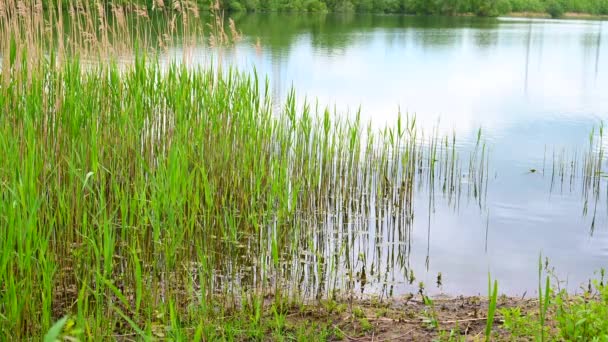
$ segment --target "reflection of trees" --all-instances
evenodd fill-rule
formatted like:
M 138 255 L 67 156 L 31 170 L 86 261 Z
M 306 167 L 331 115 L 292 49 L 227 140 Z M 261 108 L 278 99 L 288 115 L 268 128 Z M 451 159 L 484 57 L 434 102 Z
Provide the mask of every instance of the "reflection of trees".
M 529 64 L 530 52 L 531 43 L 532 29 L 532 23 L 530 22 L 529 24 L 527 37 L 526 42 L 526 51 L 525 72 L 524 91 L 527 96 L 528 86 Z
M 596 25 L 590 25 L 586 26 L 587 30 L 581 37 L 580 43 L 584 54 L 585 65 L 589 68 L 593 68 L 593 77 L 596 82 L 599 69 L 599 62 L 601 50 L 602 36 L 603 26 L 603 22 L 599 21 Z M 590 77 L 592 73 L 585 73 L 585 75 Z
M 499 34 L 498 30 L 477 30 L 473 35 L 476 45 L 482 48 L 488 48 L 492 47 L 496 45 L 498 41 Z
M 599 32 L 599 33 L 597 37 L 596 49 L 595 66 L 594 72 L 595 78 L 597 81 L 597 77 L 599 68 L 599 59 L 601 47 L 602 38 L 603 26 L 603 22 L 600 22 L 599 27 L 600 25 Z
M 330 52 L 336 49 L 341 49 L 356 42 L 360 42 L 373 38 L 369 35 L 361 34 L 381 30 L 399 29 L 404 32 L 403 37 L 408 39 L 413 38 L 415 43 L 425 46 L 445 46 L 459 43 L 461 36 L 454 33 L 441 32 L 446 29 L 455 28 L 469 28 L 478 29 L 482 40 L 489 44 L 493 44 L 497 38 L 494 34 L 484 31 L 498 27 L 498 21 L 491 19 L 451 17 L 416 17 L 385 15 L 357 14 L 329 14 L 325 15 L 303 14 L 271 13 L 267 14 L 251 14 L 234 17 L 238 27 L 247 36 L 260 38 L 264 47 L 274 53 L 283 54 L 287 53 L 298 38 L 305 35 L 310 37 L 313 47 L 317 49 L 325 49 Z M 437 34 L 407 35 L 409 29 L 437 29 Z

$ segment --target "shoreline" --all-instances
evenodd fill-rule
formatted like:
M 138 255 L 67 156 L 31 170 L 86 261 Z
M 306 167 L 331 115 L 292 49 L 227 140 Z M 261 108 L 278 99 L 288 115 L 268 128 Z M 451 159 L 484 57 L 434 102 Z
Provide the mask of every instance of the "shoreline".
M 595 20 L 599 21 L 608 20 L 608 15 L 596 15 L 588 13 L 566 12 L 562 17 L 556 18 L 552 18 L 548 13 L 544 12 L 512 12 L 498 17 L 511 18 L 520 18 L 543 19 L 548 19 L 565 20 L 563 19 L 572 20 Z
M 487 325 L 490 302 L 487 297 L 473 296 L 461 296 L 449 298 L 430 298 L 417 295 L 411 298 L 390 299 L 382 301 L 374 299 L 356 300 L 321 300 L 314 304 L 294 306 L 284 311 L 286 319 L 284 326 L 286 331 L 296 331 L 304 327 L 317 327 L 319 335 L 324 331 L 331 332 L 326 340 L 359 341 L 405 341 L 484 340 Z M 515 312 L 533 317 L 539 308 L 539 300 L 534 298 L 525 299 L 503 296 L 497 297 L 495 313 L 492 326 L 492 340 L 512 340 L 514 334 L 506 328 L 503 312 Z M 263 316 L 269 326 L 273 325 L 275 307 L 270 305 Z M 554 322 L 548 321 L 547 326 L 554 331 Z

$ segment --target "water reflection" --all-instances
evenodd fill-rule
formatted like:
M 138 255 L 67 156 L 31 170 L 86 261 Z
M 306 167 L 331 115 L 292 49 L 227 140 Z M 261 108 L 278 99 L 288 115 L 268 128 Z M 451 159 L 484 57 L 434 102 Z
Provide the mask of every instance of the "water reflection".
M 513 123 L 546 117 L 548 111 L 558 114 L 571 113 L 587 115 L 602 110 L 597 104 L 601 87 L 606 85 L 605 78 L 583 69 L 589 65 L 600 64 L 601 56 L 599 48 L 595 51 L 597 63 L 589 64 L 584 55 L 585 35 L 597 35 L 601 27 L 595 22 L 580 22 L 513 20 L 477 20 L 469 18 L 448 19 L 416 18 L 385 16 L 352 16 L 347 18 L 331 16 L 313 19 L 305 17 L 283 19 L 276 17 L 270 26 L 281 26 L 281 34 L 274 36 L 272 28 L 257 28 L 266 21 L 255 16 L 245 16 L 239 24 L 246 36 L 260 38 L 265 56 L 272 55 L 271 60 L 249 56 L 247 41 L 239 47 L 236 62 L 244 68 L 254 65 L 278 81 L 274 68 L 280 68 L 281 85 L 294 84 L 300 93 L 319 98 L 323 104 L 335 105 L 344 111 L 362 106 L 364 116 L 379 126 L 394 121 L 398 107 L 405 111 L 416 112 L 430 129 L 439 117 L 459 134 L 471 134 L 480 126 L 501 128 Z M 597 80 L 595 85 L 580 77 L 589 74 Z M 584 106 L 592 104 L 595 109 L 581 108 L 584 100 Z M 278 87 L 284 97 L 286 87 Z M 592 102 L 580 97 L 593 97 Z M 285 39 L 291 33 L 291 40 Z
M 598 25 L 600 25 L 600 31 L 598 35 L 597 36 L 596 50 L 595 61 L 595 79 L 597 82 L 597 78 L 599 69 L 599 61 L 601 46 L 602 40 L 602 36 L 604 23 L 602 22 Z
M 541 249 L 562 276 L 569 278 L 571 289 L 605 264 L 608 253 L 608 214 L 602 138 L 589 141 L 589 129 L 608 116 L 608 58 L 602 42 L 605 23 L 590 21 L 561 21 L 512 19 L 446 18 L 362 15 L 334 16 L 259 14 L 234 18 L 245 38 L 234 48 L 221 51 L 222 61 L 248 71 L 254 66 L 259 74 L 268 76 L 275 108 L 281 108 L 293 84 L 302 104 L 304 97 L 318 99 L 321 108 L 328 105 L 349 119 L 358 114 L 375 129 L 396 124 L 398 111 L 418 113 L 416 126 L 432 136 L 418 137 L 416 143 L 385 151 L 369 151 L 373 158 L 353 161 L 347 150 L 335 161 L 313 161 L 325 178 L 323 196 L 303 193 L 298 202 L 299 213 L 289 231 L 280 234 L 281 253 L 274 262 L 269 255 L 256 255 L 261 250 L 270 250 L 278 228 L 271 226 L 238 247 L 240 258 L 215 267 L 217 288 L 257 287 L 268 279 L 307 298 L 327 296 L 336 291 L 390 296 L 416 291 L 421 280 L 431 293 L 441 290 L 431 286 L 441 271 L 443 278 L 442 292 L 470 294 L 485 293 L 488 270 L 500 281 L 501 292 L 520 294 L 536 287 L 536 260 Z M 218 59 L 218 52 L 201 45 L 186 51 L 177 39 L 160 55 L 163 62 L 188 55 L 192 64 L 206 65 Z
M 253 65 L 260 74 L 268 74 L 277 108 L 293 84 L 301 100 L 312 97 L 351 118 L 361 105 L 361 117 L 377 128 L 395 124 L 398 111 L 417 113 L 417 126 L 429 131 L 438 127 L 437 136 L 457 136 L 456 149 L 465 154 L 481 153 L 476 134 L 481 126 L 488 150 L 481 168 L 485 186 L 474 189 L 479 177 L 465 168 L 453 173 L 461 185 L 451 190 L 433 173 L 422 173 L 406 210 L 393 197 L 374 203 L 362 193 L 359 201 L 329 205 L 310 225 L 298 258 L 292 258 L 283 275 L 298 279 L 296 288 L 312 296 L 327 295 L 334 290 L 394 295 L 417 291 L 418 282 L 423 281 L 431 293 L 441 291 L 433 286 L 439 271 L 444 277 L 442 292 L 471 294 L 485 293 L 488 270 L 500 281 L 501 291 L 521 294 L 536 287 L 535 265 L 541 249 L 573 289 L 595 270 L 605 265 L 608 215 L 600 191 L 589 191 L 605 184 L 602 176 L 585 177 L 583 156 L 589 156 L 588 131 L 602 119 L 608 118 L 608 90 L 607 56 L 602 46 L 603 22 L 517 19 L 421 18 L 394 16 L 299 16 L 273 15 L 246 15 L 235 20 L 246 38 L 233 50 L 224 52 L 225 59 L 248 71 Z M 202 47 L 194 53 L 202 60 L 210 58 L 207 48 Z
M 259 35 L 254 26 L 241 25 L 246 35 L 262 37 L 264 51 L 269 51 L 280 64 L 280 75 L 271 72 L 272 80 L 294 85 L 298 91 L 345 112 L 361 104 L 363 116 L 379 127 L 394 121 L 398 108 L 418 114 L 419 124 L 427 129 L 436 126 L 438 116 L 445 132 L 456 132 L 461 149 L 474 149 L 476 130 L 481 126 L 491 151 L 488 175 L 489 188 L 483 210 L 472 200 L 459 201 L 456 210 L 447 210 L 446 201 L 437 202 L 433 192 L 418 190 L 412 211 L 416 219 L 410 223 L 410 233 L 405 237 L 392 228 L 362 254 L 369 242 L 363 239 L 351 253 L 350 265 L 360 274 L 366 274 L 365 291 L 397 294 L 416 290 L 418 280 L 432 285 L 438 273 L 442 272 L 444 279 L 443 291 L 455 293 L 484 293 L 488 269 L 501 281 L 501 288 L 508 293 L 522 293 L 535 287 L 535 259 L 542 249 L 572 289 L 604 263 L 607 220 L 601 192 L 585 191 L 586 180 L 581 171 L 581 161 L 569 165 L 569 170 L 547 171 L 562 160 L 581 159 L 587 152 L 589 131 L 599 120 L 608 118 L 608 75 L 602 66 L 608 61 L 602 46 L 603 22 L 513 19 L 481 20 L 466 18 L 417 18 L 382 16 L 326 17 L 309 29 L 305 24 L 295 25 L 292 42 L 275 45 L 270 35 Z M 263 59 L 247 58 L 245 53 L 237 61 L 241 67 L 266 65 Z M 567 151 L 557 153 L 555 161 L 549 151 Z M 257 18 L 247 17 L 242 20 L 256 22 Z

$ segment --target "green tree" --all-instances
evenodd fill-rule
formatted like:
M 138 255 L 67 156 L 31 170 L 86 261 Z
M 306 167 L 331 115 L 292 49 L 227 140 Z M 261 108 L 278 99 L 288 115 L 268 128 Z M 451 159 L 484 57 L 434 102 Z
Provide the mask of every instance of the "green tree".
M 546 10 L 552 18 L 558 18 L 562 17 L 565 11 L 564 6 L 559 2 L 555 0 L 550 0 L 547 4 Z
M 496 0 L 472 0 L 472 6 L 474 11 L 477 16 L 490 17 L 499 15 L 498 6 L 497 7 L 498 1 Z

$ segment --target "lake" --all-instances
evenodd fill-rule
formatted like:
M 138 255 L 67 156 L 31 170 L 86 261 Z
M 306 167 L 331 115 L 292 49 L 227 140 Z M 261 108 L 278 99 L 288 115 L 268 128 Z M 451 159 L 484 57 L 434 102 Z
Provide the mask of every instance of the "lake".
M 428 292 L 472 295 L 486 293 L 488 272 L 499 281 L 500 292 L 514 295 L 533 294 L 538 285 L 538 260 L 541 253 L 566 288 L 575 291 L 599 269 L 608 265 L 608 206 L 606 181 L 600 167 L 591 175 L 585 173 L 585 160 L 598 153 L 604 143 L 598 135 L 601 121 L 608 118 L 608 24 L 597 21 L 457 17 L 453 18 L 368 15 L 249 14 L 235 17 L 236 26 L 244 36 L 234 47 L 211 52 L 204 45 L 185 52 L 179 44 L 169 47 L 168 56 L 181 58 L 186 52 L 191 63 L 206 65 L 212 60 L 249 72 L 254 69 L 269 80 L 273 102 L 279 109 L 293 86 L 301 104 L 305 100 L 329 108 L 340 116 L 352 119 L 360 109 L 361 119 L 376 128 L 395 125 L 399 112 L 416 118 L 418 126 L 440 135 L 456 136 L 459 150 L 473 151 L 480 133 L 488 153 L 485 193 L 475 196 L 462 195 L 456 206 L 452 197 L 434 186 L 423 184 L 416 188 L 412 219 L 406 235 L 396 234 L 388 223 L 379 224 L 373 216 L 354 227 L 346 219 L 337 223 L 350 227 L 348 238 L 326 231 L 327 237 L 314 243 L 332 245 L 335 239 L 349 239 L 351 247 L 341 264 L 343 274 L 357 273 L 357 290 L 365 294 L 399 295 L 417 291 L 420 281 L 424 282 Z M 328 219 L 322 226 L 326 230 L 337 225 Z M 302 278 L 318 283 L 318 278 L 303 273 Z M 440 272 L 442 286 L 435 284 Z M 310 254 L 303 253 L 302 260 L 310 259 Z
M 535 335 L 542 339 L 590 339 L 599 334 L 608 300 L 608 285 L 608 139 L 604 120 L 608 119 L 607 21 L 305 13 L 232 13 L 224 18 L 218 1 L 205 14 L 191 1 L 145 1 L 113 3 L 69 0 L 58 10 L 47 2 L 9 1 L 0 5 L 0 239 L 0 340 L 56 339 L 281 340 L 366 340 L 498 338 Z M 558 5 L 547 3 L 547 10 L 559 10 Z
M 394 270 L 386 283 L 393 285 L 395 294 L 414 291 L 419 280 L 424 281 L 429 291 L 453 294 L 474 294 L 487 292 L 487 272 L 499 281 L 501 291 L 511 294 L 533 293 L 538 281 L 537 270 L 539 253 L 548 258 L 560 280 L 567 281 L 567 287 L 574 291 L 598 270 L 608 265 L 608 215 L 605 189 L 592 203 L 586 202 L 580 174 L 565 182 L 552 181 L 550 169 L 556 154 L 572 159 L 589 149 L 589 135 L 608 115 L 608 24 L 597 21 L 523 19 L 435 18 L 377 15 L 323 16 L 259 14 L 236 17 L 236 23 L 244 38 L 234 49 L 222 53 L 225 60 L 244 70 L 255 69 L 269 78 L 275 100 L 284 99 L 292 85 L 299 96 L 332 108 L 343 115 L 353 115 L 360 106 L 362 118 L 375 126 L 394 125 L 399 111 L 416 115 L 418 122 L 429 131 L 436 127 L 448 134 L 455 133 L 462 148 L 473 147 L 480 127 L 490 153 L 488 190 L 483 209 L 473 200 L 463 200 L 456 210 L 438 195 L 430 209 L 427 200 L 416 201 L 409 260 L 419 279 L 411 286 L 400 270 Z M 366 292 L 375 293 L 387 290 L 381 282 L 368 285 Z M 383 256 L 369 249 L 368 263 Z M 442 289 L 434 286 L 438 272 L 442 274 Z M 415 195 L 428 199 L 428 190 L 421 189 Z M 597 205 L 586 213 L 585 206 Z

